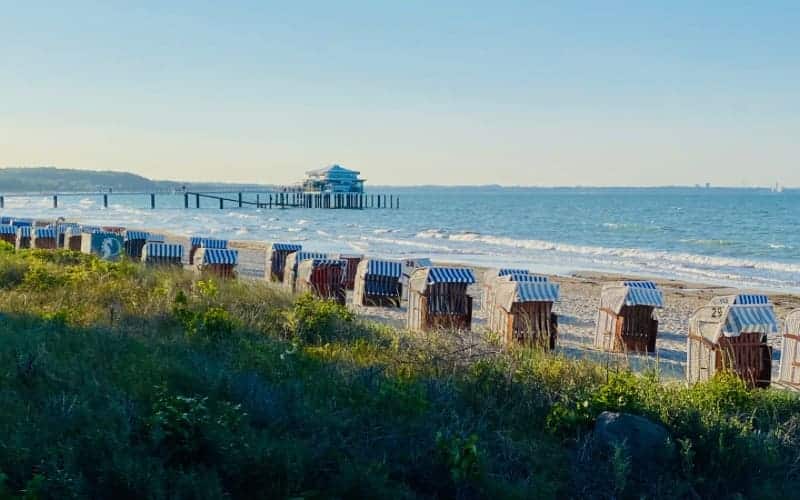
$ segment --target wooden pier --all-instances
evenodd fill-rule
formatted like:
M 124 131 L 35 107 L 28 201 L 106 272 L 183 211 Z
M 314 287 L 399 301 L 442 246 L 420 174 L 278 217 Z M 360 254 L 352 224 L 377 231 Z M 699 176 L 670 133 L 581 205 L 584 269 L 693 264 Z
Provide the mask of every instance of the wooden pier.
M 60 199 L 72 197 L 92 198 L 96 196 L 104 208 L 108 208 L 113 197 L 142 197 L 143 201 L 149 209 L 164 208 L 179 208 L 175 201 L 182 197 L 183 209 L 217 208 L 222 209 L 238 208 L 281 209 L 297 208 L 303 209 L 347 209 L 352 210 L 375 209 L 400 209 L 400 196 L 385 194 L 281 191 L 198 192 L 194 191 L 180 191 L 178 192 L 164 192 L 68 193 L 45 194 L 41 193 L 16 193 L 0 196 L 0 209 L 5 208 L 5 198 L 52 198 L 52 208 L 58 208 Z M 174 202 L 162 207 L 157 200 L 167 198 Z M 212 207 L 208 206 L 210 200 Z M 206 200 L 205 204 L 200 202 Z

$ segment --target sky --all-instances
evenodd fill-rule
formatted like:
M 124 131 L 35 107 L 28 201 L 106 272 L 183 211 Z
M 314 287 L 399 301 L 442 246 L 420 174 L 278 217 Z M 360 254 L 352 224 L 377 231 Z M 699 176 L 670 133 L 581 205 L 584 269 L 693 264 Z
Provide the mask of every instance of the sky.
M 130 171 L 156 179 L 274 183 L 298 181 L 305 170 L 335 163 L 359 170 L 371 184 L 616 185 L 771 185 L 800 186 L 800 2 L 681 1 L 657 2 L 539 2 L 403 1 L 207 2 L 202 0 L 161 2 L 25 2 L 0 0 L 0 166 L 42 166 Z

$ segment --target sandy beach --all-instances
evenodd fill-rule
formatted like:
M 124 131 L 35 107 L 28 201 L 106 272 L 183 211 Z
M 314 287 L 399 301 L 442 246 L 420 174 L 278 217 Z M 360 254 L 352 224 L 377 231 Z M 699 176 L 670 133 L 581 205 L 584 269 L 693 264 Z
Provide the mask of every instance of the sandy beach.
M 714 285 L 619 274 L 591 272 L 576 272 L 568 276 L 550 276 L 561 288 L 561 297 L 553 309 L 559 316 L 558 350 L 569 356 L 605 360 L 625 361 L 635 370 L 658 367 L 663 376 L 669 378 L 684 378 L 689 317 L 698 308 L 704 305 L 714 296 L 736 293 L 735 289 Z M 604 353 L 594 348 L 593 340 L 601 290 L 604 284 L 619 281 L 625 279 L 652 279 L 664 291 L 665 307 L 657 312 L 659 327 L 656 354 L 650 356 L 629 354 L 625 355 Z M 241 278 L 264 279 L 267 243 L 254 241 L 230 241 L 230 247 L 239 250 L 239 271 Z M 399 327 L 405 326 L 406 311 L 405 304 L 401 308 L 367 307 L 353 306 L 348 296 L 348 303 L 361 317 Z M 486 311 L 482 306 L 484 268 L 473 267 L 478 282 L 469 289 L 474 301 L 473 330 L 480 333 L 486 326 Z M 800 296 L 782 293 L 767 293 L 774 305 L 782 329 L 783 318 L 793 309 L 800 307 Z M 781 346 L 780 335 L 773 335 L 770 340 L 773 350 L 773 373 L 777 373 Z M 188 238 L 167 234 L 167 240 L 189 247 Z M 745 290 L 752 293 L 760 290 Z M 310 250 L 314 245 L 306 245 Z M 435 262 L 444 265 L 449 263 Z

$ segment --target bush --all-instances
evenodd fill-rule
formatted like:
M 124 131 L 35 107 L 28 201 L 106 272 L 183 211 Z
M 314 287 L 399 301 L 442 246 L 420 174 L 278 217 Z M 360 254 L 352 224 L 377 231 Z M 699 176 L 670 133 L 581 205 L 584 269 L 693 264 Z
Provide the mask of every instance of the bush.
M 297 298 L 292 309 L 287 315 L 288 327 L 292 338 L 308 344 L 324 344 L 347 336 L 354 329 L 354 315 L 345 307 L 332 300 L 318 301 L 308 293 Z

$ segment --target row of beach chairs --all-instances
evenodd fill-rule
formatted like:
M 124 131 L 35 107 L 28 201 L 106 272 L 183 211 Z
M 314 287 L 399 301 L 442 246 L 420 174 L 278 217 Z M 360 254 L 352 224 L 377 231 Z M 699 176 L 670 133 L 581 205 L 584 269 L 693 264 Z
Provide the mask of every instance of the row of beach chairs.
M 735 294 L 715 298 L 691 315 L 687 343 L 687 378 L 690 383 L 708 380 L 722 370 L 735 373 L 751 386 L 766 387 L 772 383 L 772 348 L 767 340 L 779 330 L 773 306 L 766 295 Z M 433 266 L 427 259 L 392 261 L 365 258 L 357 263 L 354 274 L 353 303 L 362 306 L 399 306 L 403 293 L 403 286 L 407 287 L 407 328 L 416 331 L 451 329 L 469 330 L 471 325 L 473 302 L 468 290 L 476 281 L 472 269 Z M 559 299 L 559 285 L 523 269 L 495 269 L 488 271 L 484 280 L 483 301 L 490 330 L 499 334 L 506 342 L 554 349 L 558 338 L 558 317 L 552 308 Z M 655 353 L 658 333 L 656 310 L 664 307 L 664 294 L 653 281 L 622 281 L 603 286 L 597 316 L 594 344 L 599 351 L 623 353 Z M 344 303 L 344 288 L 342 274 L 352 263 L 330 255 L 304 251 L 300 245 L 276 243 L 269 248 L 267 259 L 267 279 L 280 282 L 296 291 L 310 291 L 323 298 L 330 298 Z M 800 389 L 800 309 L 787 316 L 780 369 L 776 382 Z
M 124 255 L 130 259 L 152 265 L 183 266 L 184 245 L 165 242 L 164 236 L 143 231 L 127 230 L 121 227 L 111 226 L 91 226 L 72 223 L 52 223 L 27 219 L 13 219 L 4 217 L 0 219 L 0 240 L 10 243 L 17 249 L 43 249 L 47 250 L 64 249 L 95 255 L 105 260 L 116 261 Z M 227 248 L 227 240 L 199 237 L 191 240 L 189 260 L 196 270 L 204 274 L 227 278 L 235 277 L 239 251 Z
M 472 269 L 434 266 L 428 259 L 380 260 L 353 254 L 330 254 L 305 251 L 300 244 L 274 242 L 267 251 L 265 279 L 280 283 L 293 292 L 306 292 L 344 304 L 348 290 L 353 290 L 353 304 L 365 307 L 400 307 L 401 300 L 408 300 L 406 326 L 413 331 L 470 330 L 474 304 L 468 288 L 476 282 Z M 690 317 L 687 344 L 687 378 L 690 383 L 711 379 L 720 370 L 732 371 L 752 386 L 767 387 L 772 381 L 772 349 L 767 339 L 779 331 L 773 306 L 766 295 L 733 294 L 714 298 Z M 510 343 L 554 349 L 558 339 L 558 317 L 552 308 L 559 299 L 559 285 L 527 270 L 506 268 L 486 271 L 482 294 L 489 329 Z M 1 218 L 0 238 L 20 248 L 68 249 L 92 254 L 113 261 L 124 255 L 151 265 L 183 265 L 183 245 L 165 243 L 163 236 L 115 227 L 82 226 L 77 224 L 46 224 L 30 220 Z M 597 316 L 594 345 L 600 351 L 626 353 L 655 353 L 658 334 L 656 310 L 664 307 L 663 292 L 652 281 L 624 281 L 603 286 Z M 190 239 L 188 262 L 200 272 L 226 278 L 235 278 L 239 252 L 228 248 L 227 240 L 197 236 Z M 800 389 L 800 309 L 787 316 L 778 382 Z

